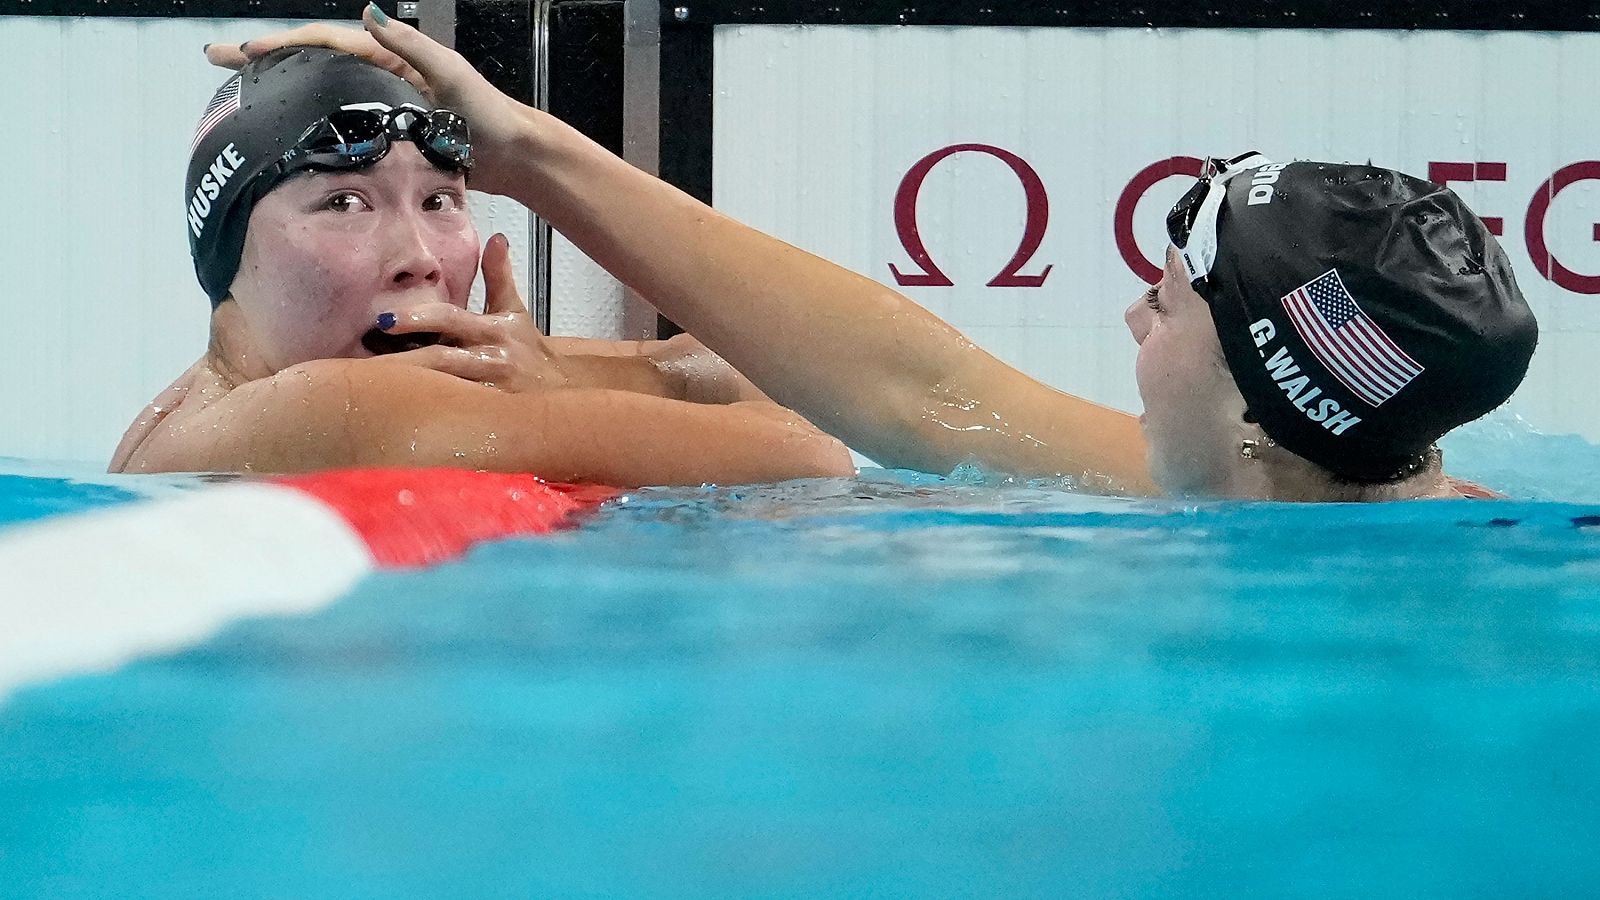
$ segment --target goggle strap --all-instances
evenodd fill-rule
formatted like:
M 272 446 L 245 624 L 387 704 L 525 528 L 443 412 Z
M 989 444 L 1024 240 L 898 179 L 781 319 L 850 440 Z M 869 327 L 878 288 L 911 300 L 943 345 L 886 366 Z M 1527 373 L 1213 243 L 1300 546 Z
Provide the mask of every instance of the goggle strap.
M 1221 208 L 1226 196 L 1227 183 L 1241 173 L 1272 164 L 1271 160 L 1259 153 L 1246 153 L 1222 164 L 1220 173 L 1213 177 L 1197 212 L 1187 240 L 1178 251 L 1188 278 L 1192 283 L 1207 276 L 1215 262 L 1218 247 L 1217 226 Z M 1215 166 L 1214 161 L 1208 160 L 1208 167 Z

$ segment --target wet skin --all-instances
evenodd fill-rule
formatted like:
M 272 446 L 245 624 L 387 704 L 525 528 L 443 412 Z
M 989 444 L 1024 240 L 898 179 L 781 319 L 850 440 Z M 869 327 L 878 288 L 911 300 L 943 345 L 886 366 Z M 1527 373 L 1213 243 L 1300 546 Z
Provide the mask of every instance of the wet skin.
M 504 238 L 496 236 L 482 257 L 490 307 L 483 316 L 465 310 L 480 256 L 461 175 L 436 170 L 411 144 L 401 143 L 375 165 L 355 172 L 300 175 L 269 193 L 253 210 L 239 272 L 228 298 L 213 311 L 211 345 L 203 358 L 151 403 L 125 435 L 110 465 L 113 471 L 302 471 L 354 465 L 446 466 L 532 472 L 554 479 L 628 484 L 768 481 L 854 472 L 847 449 L 800 418 L 718 372 L 714 391 L 692 381 L 706 366 L 675 369 L 633 349 L 600 342 L 550 341 L 537 331 L 517 293 Z M 696 349 L 675 345 L 664 358 L 694 356 Z M 383 314 L 395 322 L 387 332 L 373 332 Z
M 345 173 L 307 173 L 291 178 L 263 198 L 252 212 L 240 269 L 231 290 L 262 366 L 273 373 L 312 359 L 365 358 L 375 354 L 363 341 L 381 313 L 432 301 L 465 309 L 479 262 L 479 239 L 467 208 L 465 177 L 435 168 L 409 142 L 402 142 L 372 168 Z
M 1242 429 L 1245 403 L 1227 369 L 1209 305 L 1190 287 L 1175 250 L 1169 249 L 1161 281 L 1134 299 L 1123 315 L 1130 333 L 1139 346 L 1134 372 L 1144 410 L 1140 420 L 1148 443 L 1147 460 L 1153 478 L 1167 494 L 1182 496 L 1226 496 L 1237 487 L 1238 467 L 1232 464 L 1242 440 L 1257 436 Z
M 1342 499 L 1327 473 L 1280 448 L 1253 460 L 1240 457 L 1241 441 L 1265 439 L 1258 426 L 1243 421 L 1244 401 L 1226 372 L 1208 307 L 1186 284 L 1169 274 L 1154 294 L 1130 307 L 1127 324 L 1141 346 L 1135 375 L 1147 409 L 1143 421 L 1045 385 L 982 350 L 937 316 L 884 286 L 736 222 L 607 152 L 549 114 L 518 103 L 493 87 L 460 56 L 398 20 L 380 24 L 368 12 L 364 32 L 319 23 L 251 42 L 245 48 L 212 47 L 207 56 L 231 68 L 278 45 L 319 44 L 356 53 L 413 81 L 433 100 L 457 110 L 479 125 L 477 185 L 512 197 L 551 223 L 586 254 L 735 366 L 778 401 L 797 408 L 880 463 L 942 473 L 971 461 L 994 471 L 1033 476 L 1101 473 L 1130 493 L 1157 493 L 1152 472 L 1171 493 L 1298 500 Z M 1435 476 L 1370 499 L 1448 495 L 1443 478 Z

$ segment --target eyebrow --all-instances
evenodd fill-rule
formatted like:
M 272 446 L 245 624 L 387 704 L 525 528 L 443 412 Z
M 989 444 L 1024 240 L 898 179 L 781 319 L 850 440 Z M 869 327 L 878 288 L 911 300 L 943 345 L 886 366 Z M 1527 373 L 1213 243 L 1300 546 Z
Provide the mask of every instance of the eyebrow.
M 374 175 L 369 167 L 363 169 L 326 171 L 308 170 L 297 175 L 313 176 L 306 179 L 309 184 L 325 184 L 331 181 L 338 183 L 349 182 L 391 184 L 396 180 L 392 177 Z M 463 185 L 464 175 L 438 171 L 428 173 L 426 177 L 418 178 L 420 182 L 433 183 L 435 178 L 454 187 Z

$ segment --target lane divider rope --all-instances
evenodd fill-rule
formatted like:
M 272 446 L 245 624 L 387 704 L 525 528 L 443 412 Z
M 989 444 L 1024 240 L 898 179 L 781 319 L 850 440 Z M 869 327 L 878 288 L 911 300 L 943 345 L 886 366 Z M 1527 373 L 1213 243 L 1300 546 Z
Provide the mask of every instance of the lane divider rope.
M 610 488 L 548 484 L 530 475 L 471 472 L 451 469 L 366 469 L 336 471 L 232 484 L 54 518 L 7 530 L 0 538 L 0 699 L 20 685 L 45 679 L 110 669 L 140 657 L 176 650 L 204 639 L 237 618 L 274 614 L 305 614 L 330 604 L 374 570 L 417 568 L 453 559 L 480 541 L 545 534 L 570 525 L 620 492 Z

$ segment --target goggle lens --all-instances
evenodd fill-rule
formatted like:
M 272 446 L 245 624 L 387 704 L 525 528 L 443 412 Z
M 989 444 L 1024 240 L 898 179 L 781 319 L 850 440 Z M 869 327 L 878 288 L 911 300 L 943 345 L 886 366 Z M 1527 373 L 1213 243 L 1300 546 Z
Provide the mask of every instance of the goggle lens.
M 282 161 L 286 169 L 306 167 L 346 170 L 374 164 L 385 156 L 396 139 L 412 140 L 431 163 L 441 168 L 465 172 L 471 168 L 470 131 L 464 119 L 447 110 L 426 111 L 406 106 L 388 111 L 345 109 L 337 110 L 309 129 Z
M 310 149 L 315 152 L 332 153 L 347 157 L 356 165 L 369 160 L 375 162 L 387 148 L 386 123 L 380 115 L 374 112 L 357 110 L 339 110 L 328 117 L 327 121 L 332 140 Z
M 1173 245 L 1181 250 L 1185 247 L 1191 234 L 1202 204 L 1208 192 L 1211 178 L 1203 174 L 1178 201 L 1169 212 L 1166 218 L 1167 233 Z
M 464 119 L 447 110 L 436 110 L 425 116 L 419 116 L 410 129 L 414 141 L 436 165 L 465 169 L 471 166 L 471 148 L 470 131 Z

